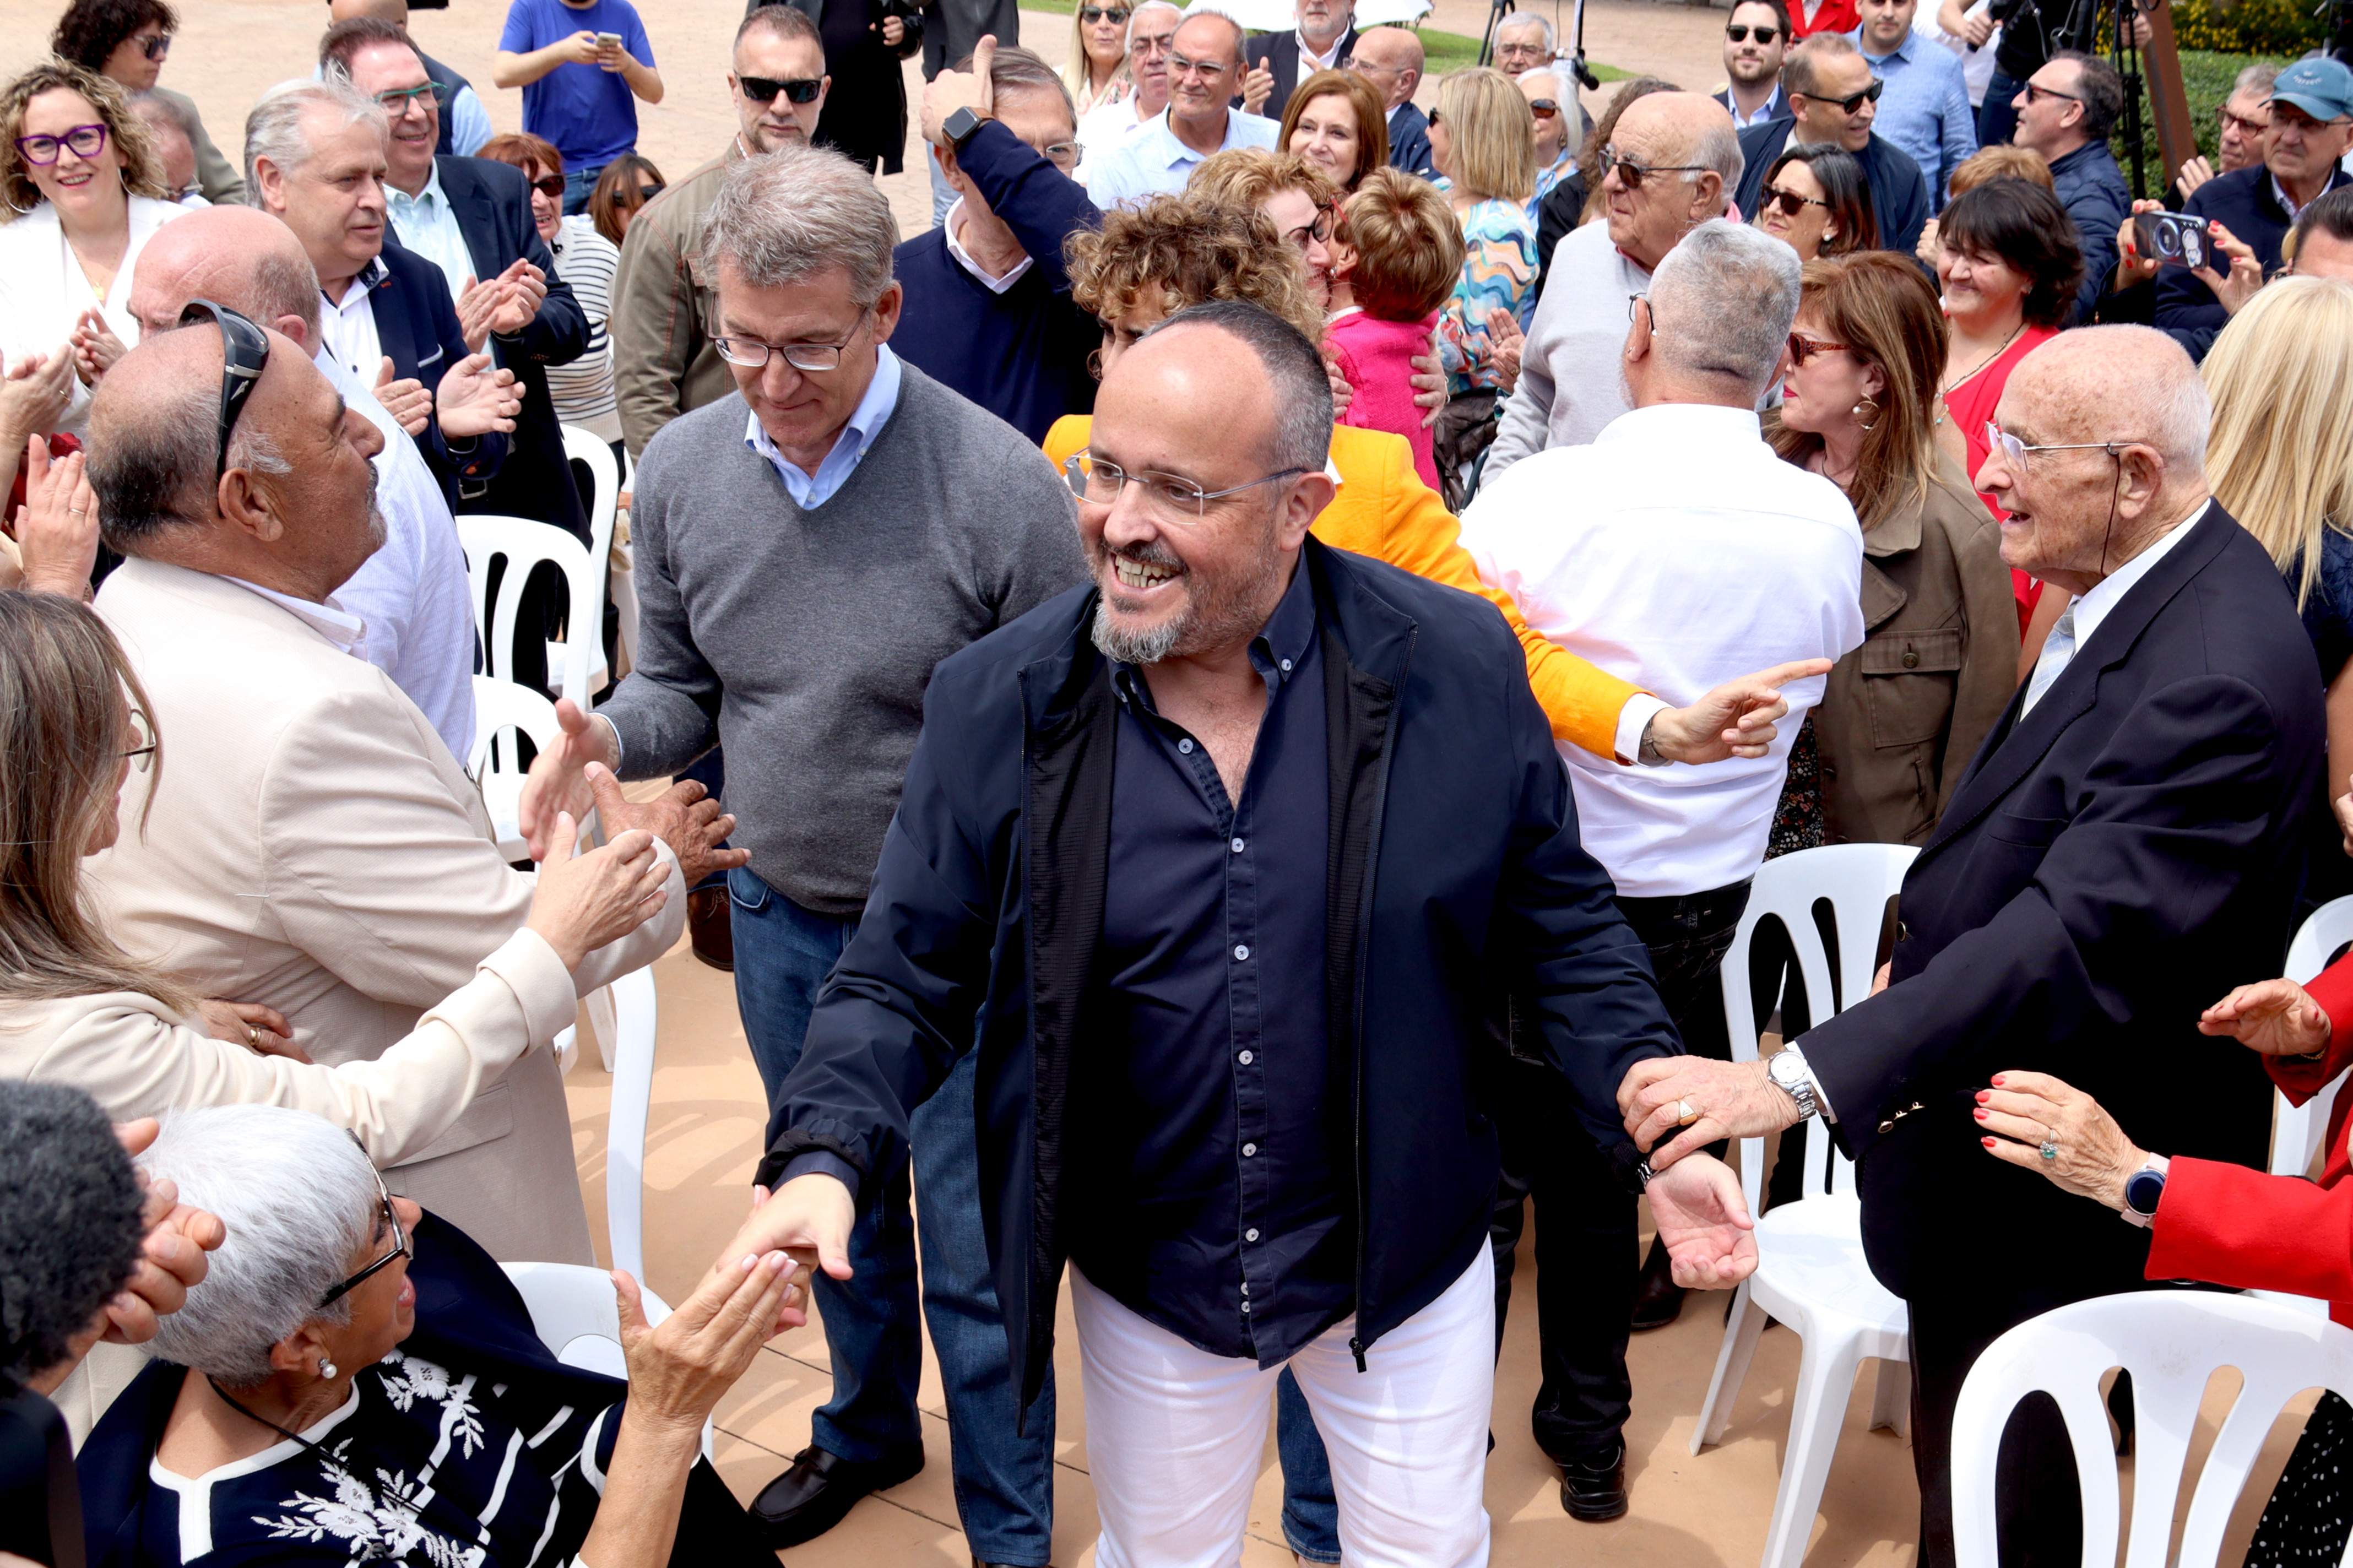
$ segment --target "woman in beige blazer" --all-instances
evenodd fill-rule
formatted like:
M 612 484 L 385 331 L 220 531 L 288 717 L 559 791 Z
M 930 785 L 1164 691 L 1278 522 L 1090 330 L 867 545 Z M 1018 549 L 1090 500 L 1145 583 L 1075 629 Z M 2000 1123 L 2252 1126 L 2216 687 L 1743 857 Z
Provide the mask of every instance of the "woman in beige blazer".
M 541 873 L 526 925 L 482 962 L 475 977 L 427 1013 L 414 1030 L 375 1059 L 317 1066 L 281 1038 L 286 1021 L 267 1007 L 196 1001 L 167 974 L 130 959 L 90 913 L 80 862 L 116 842 L 121 790 L 132 770 L 160 771 L 164 757 L 143 716 L 145 698 L 112 636 L 94 614 L 63 596 L 0 593 L 0 753 L 12 760 L 0 773 L 0 1075 L 66 1082 L 88 1091 L 118 1121 L 196 1105 L 259 1101 L 307 1110 L 352 1130 L 378 1165 L 395 1164 L 438 1138 L 481 1089 L 575 1019 L 574 972 L 590 952 L 633 931 L 663 910 L 665 869 L 646 831 L 630 831 L 588 855 L 551 857 Z

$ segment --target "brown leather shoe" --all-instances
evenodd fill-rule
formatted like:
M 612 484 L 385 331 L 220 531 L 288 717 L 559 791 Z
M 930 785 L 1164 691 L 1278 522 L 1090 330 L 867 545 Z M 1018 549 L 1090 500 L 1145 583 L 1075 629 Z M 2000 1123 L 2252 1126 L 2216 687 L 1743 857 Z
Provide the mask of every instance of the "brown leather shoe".
M 717 970 L 732 973 L 734 968 L 729 891 L 723 883 L 691 889 L 687 896 L 689 930 L 692 952 L 696 958 Z

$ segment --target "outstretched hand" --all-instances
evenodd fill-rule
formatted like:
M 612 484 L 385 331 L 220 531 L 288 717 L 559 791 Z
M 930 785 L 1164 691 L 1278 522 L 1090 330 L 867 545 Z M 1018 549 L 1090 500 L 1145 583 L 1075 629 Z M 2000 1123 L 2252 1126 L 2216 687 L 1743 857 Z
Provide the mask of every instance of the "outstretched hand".
M 1662 1173 L 1715 1142 L 1733 1137 L 1755 1136 L 1785 1129 L 1799 1120 L 1795 1100 L 1767 1078 L 1763 1061 L 1737 1064 L 1683 1055 L 1639 1060 L 1621 1079 L 1616 1097 L 1630 1138 L 1649 1155 L 1654 1171 Z
M 650 802 L 629 802 L 621 793 L 617 779 L 603 763 L 592 763 L 585 769 L 585 777 L 607 835 L 613 836 L 633 828 L 644 828 L 671 847 L 689 888 L 714 870 L 731 869 L 749 863 L 748 850 L 720 847 L 736 824 L 698 781 L 681 781 Z
M 1792 661 L 1737 678 L 1714 688 L 1686 708 L 1663 710 L 1651 722 L 1652 744 L 1671 762 L 1698 765 L 1737 757 L 1751 759 L 1766 756 L 1775 740 L 1775 725 L 1789 710 L 1780 689 L 1798 680 L 1826 675 L 1832 668 L 1832 661 L 1819 658 Z
M 546 860 L 558 813 L 568 812 L 576 819 L 584 818 L 596 804 L 586 781 L 585 769 L 591 761 L 611 767 L 617 763 L 609 730 L 567 697 L 555 703 L 560 731 L 552 742 L 539 750 L 518 796 L 518 822 L 534 862 Z M 607 823 L 607 833 L 618 830 Z
M 848 1245 L 855 1218 L 855 1202 L 849 1187 L 831 1174 L 809 1173 L 789 1180 L 773 1192 L 755 1187 L 753 1211 L 720 1257 L 739 1261 L 781 1248 L 801 1268 L 804 1283 L 820 1270 L 836 1281 L 852 1278 Z M 805 1310 L 797 1315 L 788 1310 L 780 1321 L 785 1327 L 807 1321 Z
M 462 439 L 513 431 L 522 403 L 512 371 L 496 367 L 486 353 L 472 353 L 448 369 L 434 392 L 432 404 L 445 436 Z
M 2332 1021 L 2314 998 L 2298 984 L 2284 979 L 2273 979 L 2237 987 L 2200 1015 L 2199 1031 L 2209 1036 L 2229 1036 L 2256 1052 L 2271 1057 L 2305 1057 L 2326 1050 L 2332 1034 Z

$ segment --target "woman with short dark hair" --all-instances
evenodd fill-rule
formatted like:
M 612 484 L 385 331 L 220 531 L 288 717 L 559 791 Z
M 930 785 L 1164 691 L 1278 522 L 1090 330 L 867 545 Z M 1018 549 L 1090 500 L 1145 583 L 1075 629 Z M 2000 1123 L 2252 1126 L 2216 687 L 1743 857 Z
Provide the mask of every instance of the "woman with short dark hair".
M 588 215 L 597 233 L 617 248 L 622 244 L 635 215 L 666 190 L 666 182 L 658 167 L 643 155 L 632 153 L 621 155 L 607 165 L 589 198 Z
M 1879 234 L 1866 177 L 1857 158 L 1833 144 L 1810 144 L 1788 148 L 1771 164 L 1760 193 L 1754 226 L 1790 245 L 1805 262 L 1878 248 Z
M 157 84 L 179 22 L 175 11 L 164 0 L 72 0 L 51 36 L 51 51 L 58 57 L 119 84 L 126 94 L 152 93 L 174 105 L 177 118 L 194 127 L 189 137 L 195 153 L 199 193 L 216 205 L 241 201 L 245 193 L 241 172 L 212 143 L 192 99 Z

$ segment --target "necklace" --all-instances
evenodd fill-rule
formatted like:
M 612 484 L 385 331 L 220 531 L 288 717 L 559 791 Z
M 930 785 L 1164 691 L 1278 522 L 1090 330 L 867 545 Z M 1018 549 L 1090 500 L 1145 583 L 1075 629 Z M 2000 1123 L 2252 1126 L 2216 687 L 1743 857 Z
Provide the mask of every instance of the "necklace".
M 2026 324 L 2022 320 L 2018 327 L 1989 355 L 1965 374 L 1947 382 L 1941 389 L 1947 395 L 1982 372 L 2001 356 L 2022 333 Z

